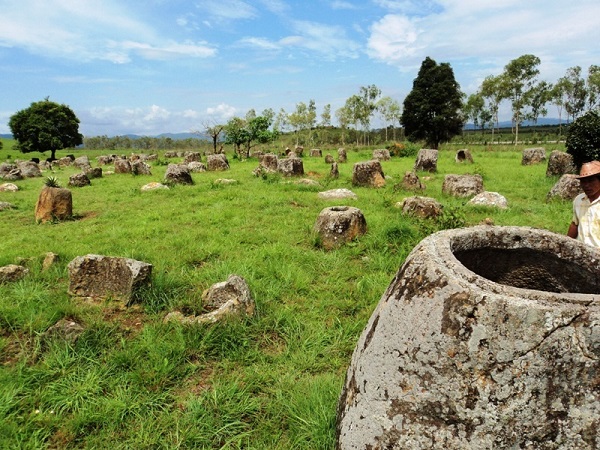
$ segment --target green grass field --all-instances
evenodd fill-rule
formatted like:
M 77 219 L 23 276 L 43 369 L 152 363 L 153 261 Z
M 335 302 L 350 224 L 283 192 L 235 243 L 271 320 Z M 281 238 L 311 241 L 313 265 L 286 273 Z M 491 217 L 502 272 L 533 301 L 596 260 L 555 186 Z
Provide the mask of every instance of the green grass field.
M 107 175 L 82 188 L 72 188 L 75 220 L 49 224 L 35 224 L 34 207 L 45 178 L 34 178 L 16 182 L 21 189 L 17 193 L 0 192 L 0 201 L 11 202 L 16 209 L 0 211 L 0 266 L 23 262 L 31 271 L 24 280 L 0 286 L 0 449 L 38 449 L 333 449 L 336 405 L 353 348 L 374 307 L 409 252 L 424 236 L 443 228 L 478 224 L 488 217 L 497 225 L 531 226 L 565 234 L 572 213 L 569 201 L 546 202 L 546 195 L 558 179 L 545 177 L 546 165 L 521 166 L 521 146 L 469 147 L 475 164 L 455 163 L 456 144 L 441 148 L 437 174 L 419 174 L 428 188 L 418 195 L 436 197 L 447 212 L 437 222 L 406 217 L 393 205 L 414 194 L 394 187 L 414 164 L 413 156 L 381 162 L 389 182 L 381 190 L 351 186 L 353 163 L 369 160 L 373 149 L 348 149 L 348 163 L 339 165 L 340 179 L 331 181 L 324 158 L 303 157 L 306 176 L 321 183 L 320 187 L 305 186 L 277 176 L 258 178 L 250 173 L 259 165 L 256 159 L 241 161 L 230 157 L 230 171 L 193 174 L 195 185 L 142 193 L 139 187 L 151 181 L 162 181 L 167 166 L 154 163 L 151 176 Z M 152 287 L 143 293 L 143 302 L 128 308 L 74 301 L 67 294 L 67 265 L 74 257 L 90 253 L 131 257 L 154 265 Z M 202 290 L 234 273 L 246 278 L 258 307 L 256 316 L 212 325 L 183 326 L 162 320 L 172 310 L 199 311 Z M 343 204 L 359 207 L 367 219 L 368 234 L 336 251 L 320 250 L 313 226 L 322 208 Z M 465 205 L 468 200 L 442 195 L 441 188 L 445 174 L 480 173 L 486 190 L 502 193 L 510 206 L 504 211 Z M 74 345 L 42 338 L 44 331 L 64 317 L 78 321 L 86 330 Z M 325 201 L 317 197 L 318 191 L 345 187 L 357 193 L 359 200 Z M 40 155 L 21 155 L 12 148 L 12 141 L 4 140 L 0 161 Z M 78 169 L 70 167 L 43 174 L 56 177 L 63 187 Z M 47 271 L 40 270 L 45 252 L 58 253 L 59 263 Z M 217 185 L 217 178 L 236 179 L 237 185 Z M 92 161 L 101 153 L 87 153 Z M 85 154 L 84 150 L 57 153 Z M 338 150 L 322 148 L 324 155 Z M 557 147 L 545 146 L 548 154 Z

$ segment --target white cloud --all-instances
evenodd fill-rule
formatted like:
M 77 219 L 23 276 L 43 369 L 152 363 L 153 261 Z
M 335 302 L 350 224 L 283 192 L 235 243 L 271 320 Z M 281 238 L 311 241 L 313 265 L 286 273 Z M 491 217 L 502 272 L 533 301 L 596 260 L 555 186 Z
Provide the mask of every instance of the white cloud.
M 238 0 L 204 0 L 196 3 L 196 7 L 201 11 L 214 19 L 219 21 L 228 20 L 250 19 L 256 17 L 257 13 L 254 7 L 244 1 Z
M 358 7 L 350 2 L 341 0 L 336 0 L 331 2 L 330 7 L 335 10 L 353 10 L 358 9 Z
M 162 37 L 150 26 L 140 21 L 119 2 L 107 0 L 90 0 L 83 2 L 72 0 L 22 0 L 15 2 L 0 0 L 3 22 L 0 28 L 0 46 L 22 48 L 34 54 L 72 59 L 80 61 L 106 60 L 121 64 L 130 62 L 134 55 L 144 58 L 155 59 L 192 58 L 204 58 L 214 56 L 216 50 L 205 42 L 178 42 Z
M 245 37 L 238 41 L 239 45 L 251 47 L 256 48 L 262 50 L 278 50 L 282 47 L 278 44 L 265 38 L 257 37 Z
M 359 44 L 349 38 L 344 30 L 341 26 L 327 25 L 319 23 L 307 21 L 294 21 L 293 27 L 296 34 L 283 38 L 279 42 L 282 46 L 293 47 L 308 50 L 327 57 L 331 59 L 335 59 L 339 57 L 354 58 L 358 57 L 360 48 Z
M 381 60 L 391 64 L 400 64 L 404 63 L 407 57 L 412 57 L 417 53 L 418 47 L 416 46 L 418 37 L 420 33 L 416 26 L 411 20 L 404 16 L 396 15 L 387 15 L 379 21 L 373 24 L 371 28 L 371 34 L 368 40 L 368 54 L 375 59 Z
M 237 109 L 234 107 L 224 103 L 222 103 L 215 107 L 210 107 L 206 109 L 206 114 L 212 117 L 215 117 L 220 120 L 227 120 L 235 116 Z

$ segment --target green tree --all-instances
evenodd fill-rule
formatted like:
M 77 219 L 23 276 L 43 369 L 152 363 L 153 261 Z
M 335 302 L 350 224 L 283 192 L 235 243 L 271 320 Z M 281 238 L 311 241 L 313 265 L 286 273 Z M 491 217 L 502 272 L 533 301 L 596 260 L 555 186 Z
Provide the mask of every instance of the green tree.
M 594 160 L 600 160 L 600 116 L 597 110 L 591 110 L 578 118 L 569 126 L 566 141 L 566 151 L 573 156 L 574 163 L 579 169 L 583 163 Z
M 271 125 L 271 121 L 268 117 L 262 116 L 254 116 L 251 114 L 249 119 L 242 119 L 238 117 L 234 117 L 228 121 L 224 128 L 225 138 L 225 143 L 234 145 L 234 150 L 239 157 L 249 157 L 251 148 L 257 144 L 262 143 L 262 144 L 271 142 L 276 139 L 279 133 L 275 130 L 270 130 Z
M 330 127 L 331 125 L 331 105 L 327 103 L 324 107 L 320 117 L 321 117 L 320 127 Z
M 501 76 L 502 81 L 501 85 L 505 94 L 504 97 L 511 101 L 512 114 L 512 118 L 515 128 L 515 146 L 518 142 L 518 138 L 519 126 L 525 118 L 525 109 L 530 105 L 531 97 L 537 84 L 537 77 L 539 73 L 538 67 L 541 61 L 536 55 L 527 54 L 519 57 L 511 61 L 505 66 L 504 71 Z
M 573 66 L 575 67 L 568 68 L 565 76 L 560 79 L 564 82 L 566 100 L 564 106 L 568 116 L 574 120 L 582 113 L 585 108 L 587 93 L 585 81 L 581 75 L 581 66 Z
M 31 103 L 30 107 L 19 111 L 12 115 L 9 120 L 9 126 L 14 138 L 17 142 L 16 146 L 22 153 L 51 151 L 51 159 L 55 159 L 55 151 L 75 147 L 83 143 L 83 136 L 79 132 L 79 120 L 75 114 L 68 106 L 50 101 L 47 97 L 42 101 Z
M 464 121 L 462 113 L 462 93 L 459 85 L 455 80 L 453 71 L 449 63 L 442 63 L 438 65 L 433 59 L 427 57 L 423 62 L 416 78 L 413 83 L 413 88 L 404 101 L 403 110 L 401 121 L 404 126 L 407 137 L 412 143 L 423 139 L 429 147 L 437 149 L 440 143 L 449 141 L 452 137 L 461 133 Z
M 589 109 L 597 109 L 600 105 L 600 66 L 596 65 L 591 65 L 588 70 L 587 85 L 588 97 L 588 101 Z
M 501 76 L 487 76 L 481 84 L 480 92 L 487 104 L 487 108 L 492 116 L 490 120 L 492 127 L 492 142 L 494 139 L 494 133 L 496 128 L 499 128 L 499 107 L 501 103 L 505 98 L 505 93 L 502 88 L 503 81 Z
M 395 122 L 399 121 L 400 115 L 401 107 L 400 103 L 396 100 L 388 96 L 386 96 L 379 99 L 376 104 L 376 109 L 385 123 L 385 140 L 388 141 L 388 132 L 389 124 L 392 123 L 393 133 L 393 138 L 395 141 L 395 128 L 394 126 Z
M 566 96 L 567 86 L 566 87 L 567 81 L 564 77 L 558 80 L 552 87 L 549 93 L 549 101 L 556 106 L 559 118 L 559 136 L 563 135 L 562 134 L 562 113 L 565 108 L 565 105 L 567 100 Z
M 544 117 L 548 114 L 546 104 L 551 100 L 552 85 L 545 81 L 541 81 L 532 88 L 529 102 L 530 110 L 525 116 L 527 120 L 531 120 L 535 126 L 536 125 L 540 115 Z

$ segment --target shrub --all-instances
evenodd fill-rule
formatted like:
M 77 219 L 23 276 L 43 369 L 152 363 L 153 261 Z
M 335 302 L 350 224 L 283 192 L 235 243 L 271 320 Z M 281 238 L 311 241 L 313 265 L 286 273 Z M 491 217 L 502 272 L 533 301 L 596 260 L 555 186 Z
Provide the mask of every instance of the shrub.
M 600 159 L 600 116 L 597 111 L 590 111 L 585 114 L 574 121 L 569 127 L 566 140 L 566 151 L 573 156 L 574 163 L 579 169 L 584 162 Z
M 55 177 L 49 176 L 49 178 L 48 176 L 44 182 L 44 185 L 48 187 L 52 187 L 59 188 L 60 186 L 60 185 L 57 178 Z

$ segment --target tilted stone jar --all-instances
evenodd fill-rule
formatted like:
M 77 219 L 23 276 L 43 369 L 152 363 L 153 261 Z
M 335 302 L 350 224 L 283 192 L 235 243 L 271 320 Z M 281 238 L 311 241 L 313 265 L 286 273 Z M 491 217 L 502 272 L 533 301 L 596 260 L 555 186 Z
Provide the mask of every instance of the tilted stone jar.
M 379 302 L 356 346 L 338 405 L 336 449 L 412 449 L 597 449 L 600 445 L 600 251 L 568 237 L 542 230 L 524 227 L 478 226 L 439 232 L 424 239 L 411 252 Z

